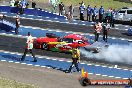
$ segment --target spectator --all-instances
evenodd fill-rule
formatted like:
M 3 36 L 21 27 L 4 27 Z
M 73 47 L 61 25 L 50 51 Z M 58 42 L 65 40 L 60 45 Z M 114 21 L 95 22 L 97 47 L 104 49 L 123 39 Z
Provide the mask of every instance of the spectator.
M 18 0 L 16 0 L 14 6 L 15 6 L 19 7 L 20 5 L 20 1 Z
M 79 8 L 80 12 L 80 20 L 84 21 L 84 11 L 85 9 L 83 5 L 81 4 Z
M 114 8 L 113 11 L 111 13 L 111 24 L 110 25 L 111 27 L 115 27 L 115 18 L 116 12 Z
M 65 13 L 66 18 L 70 21 L 71 19 L 70 13 L 68 12 Z
M 93 10 L 92 8 L 92 21 L 95 22 L 98 14 L 98 10 L 96 6 L 95 6 Z
M 57 5 L 58 7 L 58 4 L 59 0 L 49 0 L 49 4 L 50 3 L 52 7 L 51 6 L 51 11 L 52 13 L 56 13 L 56 10 L 55 12 Z
M 111 9 L 109 8 L 106 13 L 106 22 L 110 23 L 111 19 Z
M 34 54 L 33 53 L 32 48 L 33 50 L 33 38 L 30 33 L 29 31 L 28 34 L 27 43 L 26 41 L 27 44 L 24 54 L 21 59 L 21 61 L 24 61 L 25 59 L 25 55 L 26 57 L 27 52 L 30 52 L 32 55 L 34 59 L 33 62 L 37 62 L 37 60 Z
M 103 22 L 104 12 L 105 12 L 103 6 L 101 6 L 99 10 L 99 22 Z
M 59 15 L 62 15 L 63 14 L 64 6 L 63 2 L 62 1 L 59 5 Z
M 91 22 L 90 21 L 92 13 L 92 7 L 91 9 L 90 5 L 88 5 L 87 10 L 87 21 Z
M 73 15 L 74 9 L 71 3 L 71 6 L 69 8 L 69 13 L 71 20 L 73 17 Z
M 107 42 L 108 34 L 109 29 L 110 31 L 110 24 L 105 24 L 107 25 L 102 25 L 103 33 L 103 39 L 106 43 Z
M 36 4 L 36 2 L 32 0 L 32 8 L 35 8 Z
M 5 16 L 3 15 L 5 14 L 0 13 L 0 19 L 2 22 L 3 24 L 3 20 Z
M 25 0 L 22 0 L 19 6 L 20 12 L 20 14 L 23 14 L 24 12 L 25 7 L 26 9 L 26 4 L 27 4 Z
M 82 3 L 81 3 L 85 10 L 85 4 L 82 0 Z
M 11 0 L 10 2 L 10 6 L 15 6 L 15 0 Z
M 29 8 L 29 2 L 26 3 L 26 8 Z
M 21 5 L 23 9 L 26 8 L 26 4 L 27 4 L 25 0 L 22 0 Z
M 16 18 L 16 23 L 15 34 L 18 34 L 20 32 L 18 30 L 20 26 L 20 18 L 19 13 L 17 13 Z
M 95 41 L 98 41 L 99 35 L 102 29 L 102 26 L 100 22 L 98 22 L 95 26 Z

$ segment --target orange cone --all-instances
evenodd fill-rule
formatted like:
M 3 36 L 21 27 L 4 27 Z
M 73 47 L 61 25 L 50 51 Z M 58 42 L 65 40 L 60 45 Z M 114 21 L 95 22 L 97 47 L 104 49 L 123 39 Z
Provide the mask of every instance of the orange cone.
M 82 77 L 87 78 L 88 78 L 88 72 L 86 72 L 85 73 L 84 68 L 81 69 Z

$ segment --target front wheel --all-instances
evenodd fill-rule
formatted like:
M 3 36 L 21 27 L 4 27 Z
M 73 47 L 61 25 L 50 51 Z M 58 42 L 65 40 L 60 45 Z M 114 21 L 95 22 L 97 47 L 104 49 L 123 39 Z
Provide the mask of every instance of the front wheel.
M 48 50 L 49 48 L 47 43 L 43 43 L 42 46 L 43 51 L 44 50 Z

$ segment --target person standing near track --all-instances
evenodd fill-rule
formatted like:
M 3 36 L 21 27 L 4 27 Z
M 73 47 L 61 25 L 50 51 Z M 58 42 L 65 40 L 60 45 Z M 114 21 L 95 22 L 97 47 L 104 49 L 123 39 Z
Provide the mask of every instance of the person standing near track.
M 98 10 L 96 6 L 92 9 L 92 21 L 95 22 L 96 22 L 97 17 L 98 13 Z
M 72 3 L 69 7 L 69 11 L 70 19 L 74 18 L 73 17 L 73 15 L 74 9 Z
M 32 8 L 36 8 L 36 2 L 32 0 Z
M 103 32 L 103 39 L 106 43 L 107 42 L 108 34 L 109 29 L 110 31 L 110 24 L 106 23 L 108 24 L 102 26 Z
M 69 69 L 68 72 L 69 73 L 70 73 L 73 67 L 74 65 L 79 73 L 80 70 L 78 66 L 78 62 L 80 62 L 80 52 L 78 48 L 73 48 L 72 53 L 72 64 Z
M 18 34 L 20 32 L 18 30 L 20 26 L 20 18 L 19 13 L 17 13 L 16 18 L 16 23 L 15 34 Z
M 91 22 L 90 21 L 92 13 L 92 7 L 91 9 L 90 5 L 88 5 L 87 10 L 87 21 Z
M 99 21 L 95 26 L 95 42 L 98 41 L 99 35 L 102 29 L 102 25 Z
M 37 60 L 34 54 L 33 53 L 32 48 L 33 50 L 33 38 L 30 33 L 31 32 L 28 32 L 28 36 L 27 40 L 26 44 L 27 42 L 26 48 L 24 54 L 21 59 L 21 61 L 24 61 L 25 59 L 26 54 L 29 52 L 31 53 L 34 59 L 33 62 L 37 62 Z
M 62 1 L 59 5 L 59 15 L 63 15 L 64 5 Z
M 82 2 L 79 8 L 80 12 L 80 20 L 84 21 L 84 14 L 85 8 L 82 4 Z
M 105 12 L 103 6 L 101 6 L 99 10 L 99 22 L 103 22 L 104 12 Z

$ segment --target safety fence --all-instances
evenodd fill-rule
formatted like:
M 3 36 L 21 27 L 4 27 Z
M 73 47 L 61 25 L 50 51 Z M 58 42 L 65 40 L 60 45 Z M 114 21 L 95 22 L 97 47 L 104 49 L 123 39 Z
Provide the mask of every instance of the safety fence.
M 39 9 L 35 9 L 31 8 L 27 9 L 29 8 L 24 8 L 23 13 L 27 15 L 41 16 L 45 17 L 54 18 L 62 19 L 66 19 L 66 17 L 65 16 L 61 16 L 47 11 Z M 14 13 L 16 13 L 20 11 L 22 9 L 18 7 L 16 7 L 4 6 L 0 6 L 0 12 Z

